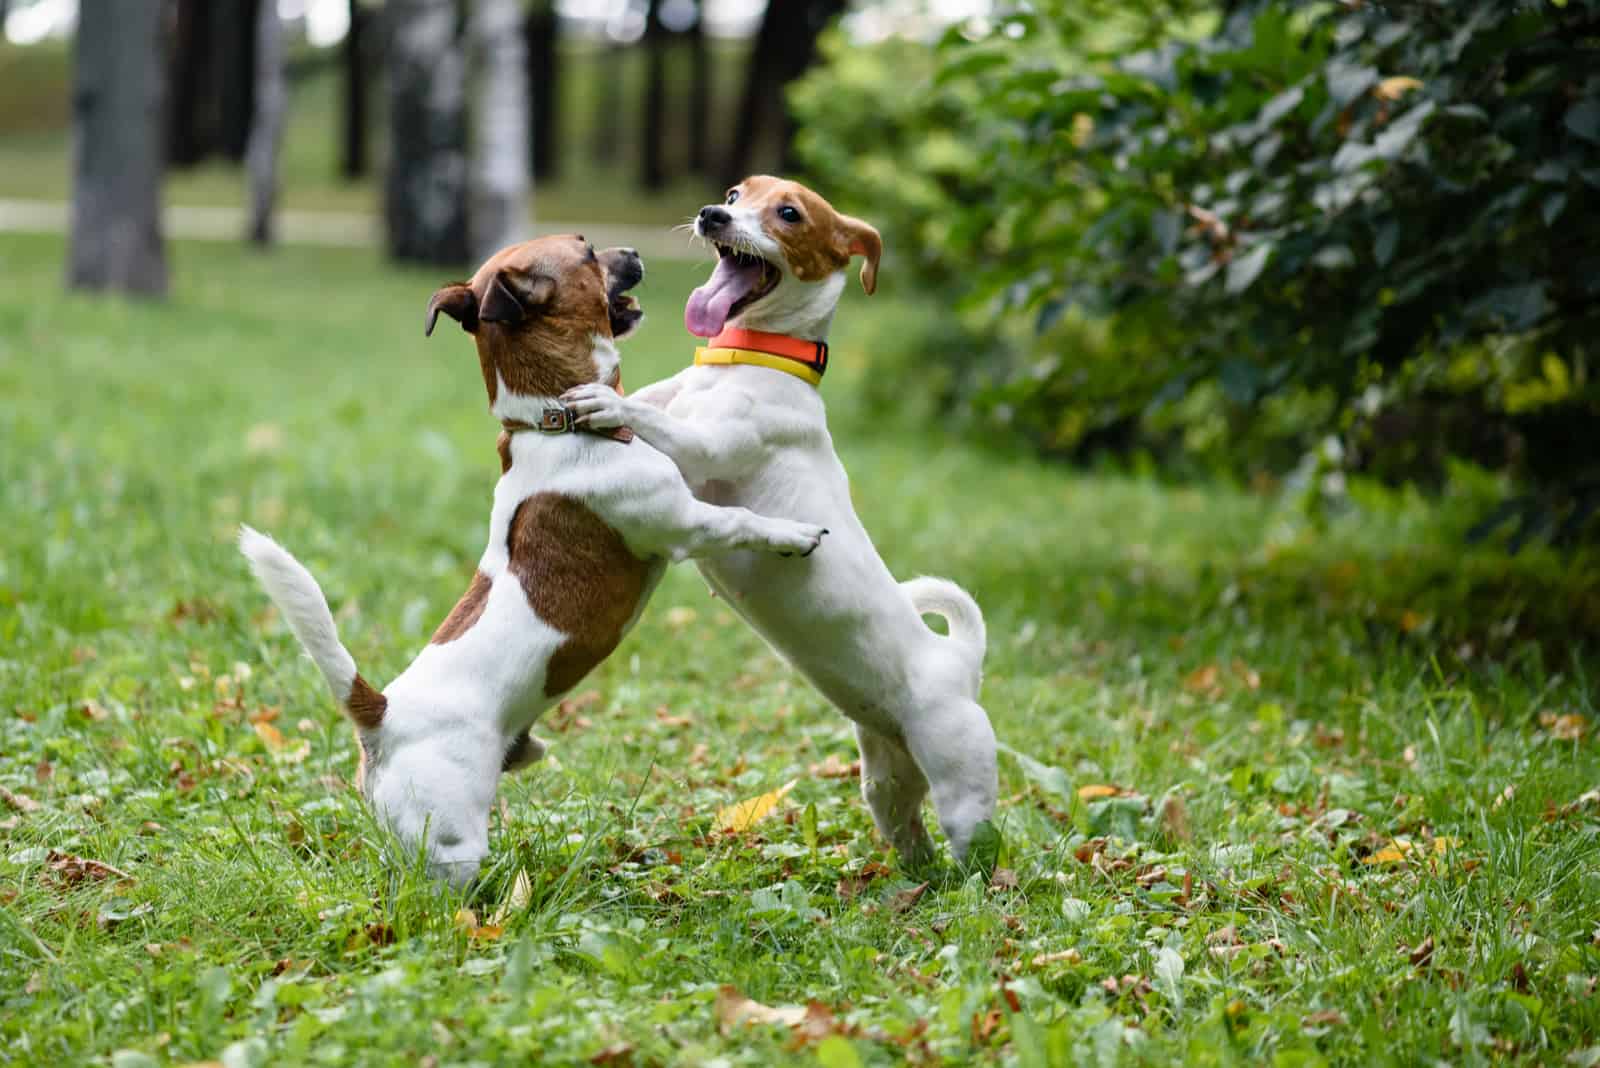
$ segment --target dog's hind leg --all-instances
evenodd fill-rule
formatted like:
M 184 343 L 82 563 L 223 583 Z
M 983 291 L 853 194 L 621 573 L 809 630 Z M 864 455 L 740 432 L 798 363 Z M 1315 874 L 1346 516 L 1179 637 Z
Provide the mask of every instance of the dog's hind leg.
M 861 757 L 861 781 L 862 795 L 872 814 L 877 829 L 909 866 L 916 867 L 932 859 L 933 847 L 921 815 L 921 808 L 928 791 L 928 783 L 909 752 L 898 742 L 857 723 L 856 731 Z
M 928 782 L 939 823 L 957 860 L 964 863 L 979 825 L 992 819 L 997 797 L 997 762 L 995 737 L 985 710 L 969 697 L 947 696 L 930 705 L 922 706 L 903 725 L 909 751 Z

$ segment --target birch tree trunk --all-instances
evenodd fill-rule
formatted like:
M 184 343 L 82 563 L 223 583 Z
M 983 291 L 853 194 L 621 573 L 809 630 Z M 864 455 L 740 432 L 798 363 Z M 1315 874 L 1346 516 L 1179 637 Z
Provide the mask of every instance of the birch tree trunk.
M 67 283 L 70 288 L 109 289 L 144 295 L 165 295 L 168 282 L 161 227 L 163 66 L 161 28 L 162 0 L 82 0 L 75 46 L 73 112 L 74 185 Z
M 528 144 L 529 119 L 528 82 L 524 32 L 519 0 L 474 0 L 471 22 L 472 52 L 478 74 L 475 85 L 477 130 L 469 212 L 474 260 L 483 260 L 503 246 L 528 238 L 529 149 Z
M 287 92 L 284 74 L 281 25 L 275 0 L 262 0 L 258 8 L 256 25 L 254 112 L 250 127 L 246 158 L 249 192 L 249 239 L 262 247 L 271 244 L 274 238 L 274 214 L 278 191 L 277 165 L 287 102 Z
M 387 68 L 390 138 L 385 211 L 389 254 L 395 259 L 459 267 L 468 260 L 466 78 L 455 0 L 388 0 L 384 7 L 389 46 Z

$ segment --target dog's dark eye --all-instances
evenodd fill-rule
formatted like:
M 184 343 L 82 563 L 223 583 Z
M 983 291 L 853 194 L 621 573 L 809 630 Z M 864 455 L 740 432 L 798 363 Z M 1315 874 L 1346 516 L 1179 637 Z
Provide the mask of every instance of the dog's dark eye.
M 801 216 L 797 209 L 788 205 L 784 205 L 779 208 L 777 214 L 784 221 L 788 223 L 797 223 L 801 221 Z
M 730 189 L 727 194 L 725 203 L 731 205 L 737 201 L 740 194 L 738 189 Z

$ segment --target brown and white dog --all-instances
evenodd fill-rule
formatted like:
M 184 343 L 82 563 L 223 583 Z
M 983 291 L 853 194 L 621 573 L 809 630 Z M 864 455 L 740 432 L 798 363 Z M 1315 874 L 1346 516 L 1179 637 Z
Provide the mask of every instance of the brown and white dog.
M 619 377 L 619 356 L 613 343 L 642 317 L 627 291 L 642 278 L 642 264 L 631 248 L 597 252 L 579 236 L 542 238 L 507 248 L 487 261 L 469 282 L 443 286 L 428 303 L 427 333 L 442 310 L 474 336 L 492 413 L 501 420 L 502 476 L 495 489 L 488 543 L 469 589 L 411 664 L 381 694 L 363 678 L 338 636 L 323 593 L 308 571 L 273 540 L 245 526 L 239 542 L 256 575 L 354 723 L 363 757 L 357 785 L 406 850 L 425 849 L 431 872 L 461 886 L 474 878 L 487 851 L 488 818 L 499 775 L 541 757 L 544 746 L 529 733 L 537 718 L 614 649 L 636 620 L 669 561 L 734 550 L 809 555 L 826 532 L 819 526 L 696 501 L 670 459 L 625 432 L 580 434 L 558 395 L 585 382 L 611 389 Z
M 718 593 L 857 725 L 864 795 L 879 829 L 903 856 L 925 858 L 931 847 L 919 811 L 929 790 L 942 828 L 958 859 L 964 859 L 976 832 L 992 816 L 997 792 L 995 737 L 978 697 L 986 638 L 982 614 L 970 595 L 948 580 L 923 577 L 897 584 L 854 512 L 846 473 L 834 451 L 817 385 L 826 366 L 826 339 L 851 258 L 865 257 L 860 279 L 867 293 L 875 291 L 882 241 L 873 226 L 835 211 L 821 196 L 797 183 L 760 175 L 745 180 L 699 213 L 695 233 L 715 245 L 720 257 L 711 279 L 688 298 L 684 322 L 692 334 L 712 339 L 691 368 L 628 397 L 588 384 L 562 397 L 590 428 L 627 426 L 672 458 L 699 497 L 775 515 L 805 515 L 830 527 L 829 551 L 804 569 L 785 570 L 752 553 L 737 553 L 699 562 L 700 570 Z M 919 616 L 927 611 L 947 618 L 949 637 L 933 632 Z

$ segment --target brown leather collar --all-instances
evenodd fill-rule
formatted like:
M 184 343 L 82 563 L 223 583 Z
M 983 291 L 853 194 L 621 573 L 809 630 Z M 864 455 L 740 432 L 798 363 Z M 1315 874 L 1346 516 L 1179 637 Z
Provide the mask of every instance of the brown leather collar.
M 530 423 L 514 419 L 503 419 L 500 423 L 506 432 L 512 434 L 531 431 L 551 435 L 569 433 L 584 432 L 609 438 L 625 444 L 633 440 L 635 434 L 629 427 L 597 428 L 579 425 L 571 409 L 557 405 L 543 408 L 539 423 Z

